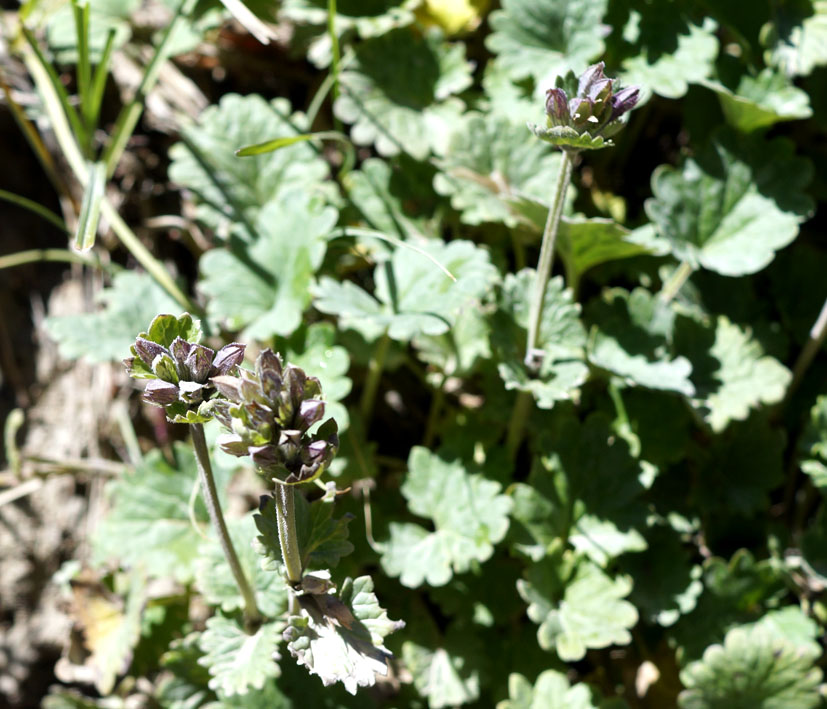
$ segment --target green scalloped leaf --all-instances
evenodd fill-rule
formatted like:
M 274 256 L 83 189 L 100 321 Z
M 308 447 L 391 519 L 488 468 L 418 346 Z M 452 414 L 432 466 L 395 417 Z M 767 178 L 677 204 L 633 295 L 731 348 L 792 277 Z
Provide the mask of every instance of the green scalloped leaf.
M 430 185 L 434 169 L 431 165 L 417 162 L 402 153 L 397 159 L 390 161 L 377 158 L 369 158 L 362 163 L 359 170 L 348 172 L 342 179 L 352 203 L 359 209 L 358 220 L 367 222 L 367 226 L 402 240 L 413 234 L 435 236 L 439 234 L 440 222 L 434 213 L 438 201 Z M 371 248 L 375 248 L 376 241 L 364 240 Z
M 265 341 L 274 335 L 288 336 L 300 326 L 303 312 L 311 300 L 309 291 L 315 271 L 319 268 L 326 252 L 327 238 L 337 219 L 337 211 L 331 207 L 324 207 L 305 193 L 289 192 L 271 201 L 259 212 L 255 240 L 251 242 L 234 239 L 227 248 L 219 247 L 206 252 L 199 262 L 201 273 L 200 289 L 208 296 L 207 309 L 210 316 L 219 320 L 230 330 L 245 329 L 241 338 Z
M 736 145 L 725 136 L 723 141 L 712 145 L 692 159 L 685 160 L 680 170 L 663 164 L 654 171 L 651 179 L 654 198 L 646 201 L 645 208 L 663 238 L 669 242 L 674 256 L 696 268 L 701 267 L 729 276 L 739 276 L 758 272 L 772 261 L 776 252 L 795 239 L 811 205 L 806 194 L 801 194 L 811 174 L 808 162 L 794 156 L 792 144 L 781 139 L 770 142 L 756 140 Z
M 505 69 L 513 79 L 532 77 L 538 87 L 544 88 L 558 75 L 562 75 L 571 70 L 578 74 L 604 51 L 604 32 L 603 17 L 607 7 L 607 0 L 580 0 L 576 2 L 565 0 L 503 0 L 501 9 L 491 13 L 489 22 L 493 32 L 486 39 L 486 47 L 497 55 L 496 63 Z
M 251 690 L 261 690 L 267 681 L 280 675 L 281 671 L 277 663 L 280 658 L 277 648 L 282 639 L 281 632 L 285 626 L 283 621 L 263 623 L 253 635 L 248 634 L 236 620 L 218 615 L 207 620 L 206 629 L 199 637 L 199 647 L 205 654 L 197 661 L 208 669 L 211 676 L 209 688 L 226 696 L 245 695 Z M 237 700 L 236 707 L 244 700 Z
M 804 1 L 785 3 L 774 9 L 774 22 L 768 23 L 762 28 L 761 37 L 762 44 L 768 48 L 764 54 L 765 62 L 792 77 L 809 75 L 817 67 L 827 64 L 827 2 L 823 0 Z
M 463 102 L 452 96 L 468 87 L 472 81 L 469 64 L 464 57 L 464 43 L 450 45 L 443 42 L 440 34 L 432 32 L 423 37 L 403 27 L 360 43 L 355 49 L 355 59 L 339 76 L 341 94 L 334 104 L 334 113 L 341 120 L 352 125 L 351 137 L 357 145 L 374 145 L 379 155 L 388 156 L 404 152 L 422 161 L 432 152 L 439 154 L 444 151 L 446 137 L 460 120 L 464 106 Z
M 501 222 L 512 229 L 525 220 L 509 205 L 509 198 L 525 195 L 541 199 L 548 199 L 560 169 L 561 156 L 535 141 L 531 140 L 523 126 L 514 125 L 503 119 L 473 115 L 451 139 L 447 153 L 438 163 L 441 171 L 434 177 L 434 190 L 450 197 L 452 206 L 462 213 L 462 222 L 473 225 L 489 222 Z
M 160 312 L 178 312 L 181 306 L 165 292 L 148 274 L 134 271 L 121 271 L 114 276 L 110 287 L 104 288 L 95 299 L 103 306 L 97 312 L 48 317 L 44 323 L 48 333 L 58 344 L 61 357 L 70 360 L 82 358 L 91 363 L 111 361 L 120 361 L 134 343 L 136 333 L 143 331 L 148 323 Z
M 256 525 L 251 514 L 242 518 L 228 521 L 227 526 L 242 569 L 255 594 L 257 606 L 264 616 L 274 618 L 284 614 L 288 604 L 288 590 L 283 576 L 262 565 L 258 554 L 252 543 L 256 536 Z M 219 607 L 226 614 L 244 607 L 244 602 L 220 544 L 212 534 L 209 539 L 201 544 L 196 570 L 196 585 L 208 603 Z
M 497 709 L 599 709 L 600 705 L 597 691 L 583 681 L 571 686 L 565 674 L 554 670 L 546 670 L 539 675 L 534 684 L 521 674 L 513 673 L 509 675 L 508 684 L 509 699 L 498 702 Z
M 691 663 L 681 672 L 680 677 L 686 688 L 679 696 L 678 702 L 681 709 L 751 709 L 758 707 L 765 709 L 813 709 L 823 704 L 819 687 L 823 672 L 813 664 L 820 651 L 814 653 L 806 646 L 799 646 L 776 635 L 762 626 L 734 628 L 728 632 L 723 644 L 710 646 L 704 653 L 702 660 Z
M 643 12 L 631 11 L 625 27 L 617 35 L 622 37 L 621 51 L 626 57 L 622 62 L 622 71 L 620 75 L 624 85 L 636 85 L 642 87 L 642 104 L 652 92 L 667 98 L 680 98 L 688 91 L 688 84 L 701 82 L 711 74 L 719 49 L 719 44 L 716 36 L 717 24 L 709 16 L 699 25 L 690 23 L 672 3 L 647 3 Z
M 715 432 L 724 430 L 731 421 L 742 421 L 763 404 L 773 404 L 782 400 L 791 378 L 791 372 L 776 359 L 765 354 L 762 347 L 749 330 L 745 330 L 729 321 L 725 316 L 720 316 L 712 327 L 680 320 L 675 334 L 676 350 L 687 357 L 693 364 L 692 380 L 697 390 L 692 402 Z
M 595 565 L 587 561 L 579 562 L 569 577 L 565 577 L 558 558 L 547 557 L 527 568 L 525 578 L 518 581 L 517 586 L 519 593 L 528 604 L 528 617 L 540 626 L 537 635 L 540 646 L 547 650 L 555 650 L 560 659 L 567 662 L 581 660 L 588 650 L 628 644 L 632 638 L 629 630 L 638 622 L 638 613 L 634 606 L 624 600 L 632 588 L 632 581 L 627 577 L 610 578 Z
M 738 130 L 746 133 L 767 128 L 780 122 L 810 118 L 812 113 L 807 93 L 793 85 L 786 76 L 767 68 L 756 76 L 744 75 L 734 91 L 717 82 L 709 82 L 705 84 L 717 94 L 725 117 L 728 123 Z
M 482 639 L 470 628 L 452 625 L 443 636 L 429 643 L 408 640 L 402 644 L 402 660 L 413 677 L 413 682 L 420 696 L 426 697 L 430 709 L 442 709 L 446 707 L 455 707 L 475 701 L 480 698 L 480 686 L 484 676 L 481 666 L 480 650 Z
M 395 250 L 389 263 L 378 266 L 375 272 L 376 289 L 374 297 L 350 281 L 340 282 L 323 276 L 316 290 L 315 307 L 322 312 L 340 316 L 340 327 L 354 327 L 369 339 L 373 339 L 386 328 L 392 340 L 407 341 L 417 335 L 439 335 L 448 332 L 463 309 L 479 307 L 479 302 L 491 288 L 497 277 L 497 270 L 490 262 L 488 252 L 470 242 L 457 240 L 446 244 L 438 239 L 421 243 L 421 249 L 454 276 L 455 282 L 425 255 L 400 247 Z
M 584 361 L 586 338 L 585 330 L 579 318 L 580 306 L 574 302 L 570 290 L 564 289 L 562 277 L 554 277 L 548 283 L 545 296 L 538 343 L 544 354 L 540 369 L 535 377 L 527 370 L 524 361 L 531 292 L 535 275 L 532 269 L 524 269 L 516 274 L 507 274 L 498 296 L 498 307 L 492 318 L 491 344 L 499 363 L 497 367 L 506 389 L 531 392 L 540 408 L 552 408 L 555 402 L 570 399 L 576 395 L 579 387 L 587 380 L 588 368 Z
M 133 471 L 107 484 L 106 494 L 112 506 L 95 531 L 92 542 L 93 556 L 97 564 L 114 559 L 124 566 L 143 565 L 148 575 L 161 578 L 168 575 L 185 584 L 193 580 L 197 546 L 201 538 L 191 522 L 189 510 L 189 500 L 197 480 L 197 470 L 194 455 L 190 447 L 180 442 L 174 445 L 175 465 L 167 464 L 160 450 L 151 451 Z M 204 526 L 210 522 L 207 511 L 200 497 L 195 501 L 193 517 Z M 216 466 L 214 472 L 219 479 L 219 490 L 226 484 L 230 475 L 229 471 Z
M 494 545 L 503 539 L 508 529 L 511 500 L 500 492 L 501 484 L 485 478 L 480 473 L 469 473 L 466 464 L 460 459 L 446 460 L 422 447 L 413 447 L 409 457 L 409 470 L 402 490 L 411 512 L 433 521 L 433 532 L 417 524 L 391 522 L 390 537 L 382 554 L 381 563 L 386 573 L 399 578 L 404 587 L 415 588 L 425 583 L 435 586 L 445 585 L 456 574 L 468 571 L 474 562 L 485 562 L 494 553 Z
M 266 234 L 272 231 L 272 221 L 259 219 L 262 208 L 288 190 L 297 190 L 306 193 L 319 192 L 321 183 L 329 175 L 329 167 L 310 143 L 300 143 L 286 149 L 250 157 L 238 158 L 234 152 L 242 147 L 281 137 L 291 137 L 308 132 L 309 128 L 302 114 L 291 114 L 290 102 L 281 98 L 268 102 L 259 95 L 240 96 L 236 94 L 227 94 L 215 105 L 209 107 L 200 114 L 198 123 L 184 128 L 181 141 L 170 149 L 170 179 L 188 190 L 198 207 L 197 216 L 208 226 L 224 236 L 235 234 L 244 239 L 254 239 L 261 229 Z
M 645 511 L 637 499 L 644 489 L 640 481 L 642 471 L 625 441 L 613 436 L 608 419 L 600 413 L 593 413 L 582 423 L 569 416 L 555 419 L 538 441 L 539 455 L 535 458 L 527 483 L 515 483 L 508 489 L 514 501 L 512 516 L 517 523 L 512 531 L 515 547 L 537 561 L 556 547 L 561 539 L 567 539 L 572 546 L 597 564 L 604 566 L 621 553 L 646 549 L 646 543 L 639 530 L 644 527 Z
M 368 575 L 352 580 L 346 579 L 339 594 L 307 594 L 298 597 L 302 614 L 290 617 L 284 634 L 290 651 L 300 665 L 304 665 L 311 673 L 319 676 L 325 687 L 340 681 L 348 692 L 355 694 L 358 688 L 373 686 L 376 682 L 376 675 L 387 676 L 387 663 L 391 655 L 384 644 L 384 639 L 391 633 L 404 627 L 404 621 L 391 621 L 373 592 L 373 581 Z
M 692 365 L 686 357 L 674 355 L 671 339 L 675 314 L 668 304 L 641 287 L 630 293 L 616 288 L 604 294 L 604 300 L 591 303 L 587 313 L 589 321 L 594 323 L 589 340 L 589 362 L 623 378 L 630 383 L 652 389 L 677 392 L 687 396 L 695 395 L 695 387 L 691 381 Z

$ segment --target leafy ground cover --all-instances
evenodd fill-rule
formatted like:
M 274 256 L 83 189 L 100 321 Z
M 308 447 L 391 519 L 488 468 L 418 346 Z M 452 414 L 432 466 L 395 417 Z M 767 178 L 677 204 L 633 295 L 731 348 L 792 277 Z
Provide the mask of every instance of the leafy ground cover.
M 806 709 L 827 706 L 824 641 L 827 577 L 827 302 L 824 203 L 827 172 L 827 3 L 815 0 L 773 3 L 620 0 L 463 2 L 285 0 L 281 3 L 192 0 L 37 3 L 4 12 L 0 110 L 10 138 L 0 194 L 13 233 L 0 256 L 9 324 L 0 327 L 5 452 L 0 495 L 3 611 L 0 696 L 10 705 L 59 709 L 275 707 L 724 708 Z M 94 294 L 91 303 L 34 300 L 74 284 Z M 20 646 L 31 618 L 37 618 L 39 645 Z M 216 495 L 199 489 L 208 455 Z M 216 504 L 225 511 L 226 538 L 214 532 Z M 61 364 L 42 358 L 56 346 Z

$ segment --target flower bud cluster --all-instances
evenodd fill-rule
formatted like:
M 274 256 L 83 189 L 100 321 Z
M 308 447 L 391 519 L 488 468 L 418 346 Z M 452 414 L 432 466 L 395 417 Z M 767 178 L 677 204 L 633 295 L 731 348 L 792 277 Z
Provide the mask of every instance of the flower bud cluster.
M 308 430 L 324 417 L 325 405 L 321 398 L 321 385 L 317 378 L 307 376 L 303 370 L 292 365 L 284 365 L 280 357 L 267 348 L 258 355 L 254 372 L 240 369 L 240 376 L 216 376 L 212 380 L 222 397 L 213 402 L 214 415 L 231 433 L 220 436 L 218 442 L 223 451 L 236 456 L 250 456 L 261 474 L 286 484 L 294 484 L 315 479 L 330 465 L 338 449 L 338 428 L 334 419 L 327 419 L 312 436 Z
M 170 421 L 196 423 L 211 418 L 202 406 L 215 388 L 209 378 L 234 373 L 244 356 L 245 346 L 239 343 L 228 344 L 217 352 L 210 348 L 190 341 L 200 339 L 200 331 L 189 315 L 185 314 L 179 318 L 169 315 L 159 315 L 153 321 L 147 333 L 141 333 L 131 348 L 133 356 L 123 361 L 130 376 L 149 380 L 143 395 L 145 402 L 164 408 Z
M 546 91 L 546 105 L 547 127 L 528 126 L 538 137 L 560 147 L 576 149 L 592 149 L 612 145 L 607 139 L 626 125 L 623 116 L 637 104 L 640 92 L 638 87 L 632 86 L 617 91 L 617 80 L 604 76 L 604 64 L 601 62 L 589 67 L 578 79 L 571 70 L 567 75 L 557 77 L 554 87 Z

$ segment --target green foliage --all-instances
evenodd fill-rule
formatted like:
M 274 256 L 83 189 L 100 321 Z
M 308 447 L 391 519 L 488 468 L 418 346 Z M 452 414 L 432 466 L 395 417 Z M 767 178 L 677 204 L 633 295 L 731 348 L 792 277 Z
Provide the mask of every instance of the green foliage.
M 543 305 L 538 343 L 543 351 L 543 363 L 535 377 L 524 366 L 525 331 L 528 325 L 530 296 L 535 276 L 533 271 L 526 269 L 516 274 L 507 274 L 498 295 L 498 307 L 492 318 L 491 344 L 499 361 L 498 370 L 506 388 L 530 392 L 540 408 L 551 408 L 556 401 L 569 399 L 575 396 L 578 388 L 586 380 L 588 371 L 584 359 L 584 347 L 586 343 L 586 333 L 578 316 L 580 308 L 573 300 L 570 291 L 565 290 L 562 279 L 554 278 L 549 282 Z
M 405 626 L 403 621 L 391 621 L 373 593 L 373 583 L 370 577 L 364 576 L 354 580 L 346 579 L 339 593 L 309 594 L 298 596 L 302 614 L 290 616 L 285 636 L 288 640 L 288 648 L 299 664 L 304 665 L 310 672 L 319 676 L 325 686 L 341 681 L 349 693 L 355 694 L 359 687 L 374 686 L 377 675 L 386 676 L 389 654 L 384 645 L 384 637 Z
M 98 302 L 83 315 L 50 304 L 44 327 L 65 359 L 85 358 L 113 394 L 123 385 L 105 370 L 135 347 L 128 372 L 152 385 L 144 400 L 166 407 L 167 420 L 133 401 L 134 433 L 120 416 L 77 461 L 52 460 L 53 450 L 5 441 L 12 481 L 56 472 L 77 474 L 81 492 L 105 455 L 130 461 L 104 485 L 100 520 L 90 535 L 89 569 L 70 581 L 71 563 L 58 576 L 75 627 L 62 664 L 104 696 L 92 700 L 64 687 L 51 692 L 44 707 L 200 709 L 497 707 L 501 709 L 660 707 L 817 707 L 825 704 L 823 636 L 827 627 L 827 431 L 824 214 L 827 93 L 827 3 L 822 1 L 632 0 L 282 0 L 190 0 L 168 50 L 188 54 L 156 62 L 147 50 L 180 0 L 90 2 L 92 65 L 111 27 L 117 52 L 147 67 L 145 87 L 122 86 L 121 64 L 101 89 L 107 109 L 83 149 L 85 162 L 123 138 L 126 152 L 107 182 L 92 263 L 109 264 Z M 82 116 L 84 65 L 68 3 L 28 2 L 18 12 L 34 42 L 8 45 L 12 64 L 33 74 L 10 77 L 11 93 L 50 152 L 68 147 L 48 90 L 77 92 Z M 53 372 L 26 424 L 36 434 L 62 392 L 65 374 L 0 327 L 3 383 L 34 397 L 21 383 L 31 370 Z M 198 488 L 196 458 L 179 442 L 214 415 L 226 425 L 220 440 L 206 423 L 219 497 L 240 569 L 232 569 Z M 51 156 L 34 141 L 70 227 L 86 170 L 65 180 L 72 155 Z M 202 342 L 226 368 L 198 367 L 197 379 L 177 338 Z M 81 258 L 37 245 L 28 252 L 0 256 L 2 271 L 30 261 Z M 242 5 L 268 23 L 275 36 L 267 47 L 245 36 Z M 167 271 L 200 320 L 187 316 L 155 281 Z M 572 167 L 571 186 L 557 196 L 563 148 Z M 51 79 L 30 50 L 44 39 L 44 60 L 57 62 Z M 298 484 L 284 497 L 272 481 L 286 470 Z M 540 306 L 534 281 L 546 265 L 550 275 Z M 539 311 L 539 335 L 527 354 L 530 317 Z M 548 244 L 553 204 L 561 216 L 554 245 Z M 130 240 L 107 203 L 140 237 Z M 643 107 L 627 110 L 638 85 Z M 620 81 L 608 87 L 597 62 Z M 257 607 L 239 588 L 239 570 Z
M 440 193 L 450 196 L 452 206 L 462 213 L 462 221 L 471 225 L 487 222 L 501 222 L 512 228 L 521 224 L 520 216 L 511 205 L 511 199 L 525 195 L 540 199 L 548 198 L 549 188 L 557 178 L 561 161 L 560 156 L 536 141 L 527 140 L 525 126 L 512 124 L 503 119 L 472 116 L 452 138 L 446 155 L 440 162 L 441 172 L 434 178 L 434 188 Z
M 703 660 L 690 664 L 681 672 L 681 679 L 688 688 L 680 694 L 679 702 L 681 709 L 699 709 L 760 707 L 767 709 L 811 709 L 822 704 L 818 687 L 822 675 L 821 670 L 813 666 L 814 657 L 819 651 L 813 652 L 809 647 L 796 645 L 762 627 L 736 628 L 728 632 L 723 645 L 713 645 L 704 652 Z
M 524 578 L 517 583 L 518 592 L 528 604 L 528 616 L 539 625 L 537 634 L 538 642 L 543 649 L 555 651 L 562 661 L 582 660 L 587 650 L 632 642 L 629 630 L 638 621 L 638 614 L 634 606 L 624 599 L 632 588 L 632 581 L 626 577 L 610 578 L 591 562 L 578 562 L 573 570 L 568 563 L 561 564 L 559 558 L 549 557 L 528 567 Z
M 142 565 L 149 576 L 162 577 L 171 576 L 182 582 L 192 582 L 196 560 L 193 551 L 201 540 L 200 530 L 193 526 L 193 519 L 201 525 L 209 520 L 201 499 L 195 501 L 192 515 L 190 515 L 190 499 L 196 480 L 196 467 L 194 455 L 188 446 L 180 443 L 175 446 L 175 466 L 168 464 L 160 451 L 153 451 L 131 472 L 107 485 L 106 494 L 111 503 L 110 510 L 97 529 L 93 538 L 93 554 L 98 563 L 116 559 L 125 566 Z M 220 479 L 226 483 L 230 476 L 223 470 Z
M 459 123 L 464 106 L 454 95 L 471 84 L 470 66 L 465 59 L 464 45 L 445 43 L 437 32 L 422 37 L 403 27 L 359 44 L 355 52 L 355 62 L 340 74 L 342 93 L 334 105 L 334 110 L 339 119 L 353 125 L 351 136 L 355 143 L 361 145 L 374 144 L 379 155 L 388 156 L 404 152 L 419 160 L 426 158 L 430 152 L 443 153 L 445 136 Z M 400 73 L 403 68 L 406 72 L 403 82 Z
M 647 213 L 668 242 L 675 257 L 690 264 L 694 268 L 703 267 L 728 276 L 749 274 L 761 270 L 771 262 L 777 250 L 784 247 L 796 237 L 802 217 L 801 205 L 790 203 L 789 197 L 794 185 L 801 185 L 807 178 L 807 170 L 780 140 L 763 144 L 754 142 L 749 145 L 750 158 L 761 155 L 759 164 L 744 161 L 732 150 L 721 144 L 713 145 L 695 159 L 686 159 L 681 170 L 663 165 L 652 174 L 652 188 L 655 198 L 646 202 Z M 771 184 L 761 180 L 767 159 L 774 159 Z
M 326 249 L 326 238 L 336 221 L 336 210 L 311 200 L 305 193 L 286 192 L 269 202 L 261 209 L 256 222 L 254 242 L 235 240 L 226 248 L 216 248 L 205 253 L 199 264 L 202 275 L 201 288 L 209 298 L 208 314 L 235 330 L 244 329 L 244 338 L 265 340 L 274 335 L 288 336 L 301 325 L 302 314 L 310 301 L 309 289 L 314 273 L 321 263 Z
M 475 307 L 493 284 L 496 273 L 485 250 L 464 241 L 454 241 L 448 244 L 435 240 L 422 243 L 422 254 L 398 246 L 388 264 L 378 267 L 375 273 L 376 289 L 374 297 L 348 280 L 340 282 L 328 277 L 321 278 L 316 292 L 315 307 L 322 312 L 339 315 L 341 327 L 354 327 L 371 340 L 386 329 L 392 339 L 406 341 L 417 335 L 439 335 L 448 331 L 462 310 Z M 451 273 L 453 279 L 436 266 L 429 257 Z
M 183 140 L 170 148 L 170 178 L 193 195 L 199 219 L 226 238 L 233 234 L 247 240 L 271 234 L 273 220 L 278 221 L 276 214 L 271 214 L 270 222 L 259 218 L 265 207 L 288 190 L 313 191 L 328 172 L 327 166 L 310 144 L 300 143 L 288 149 L 245 158 L 236 158 L 235 151 L 242 147 L 269 139 L 299 135 L 308 127 L 302 115 L 291 115 L 290 104 L 284 98 L 268 102 L 256 94 L 244 97 L 228 93 L 217 105 L 207 108 L 199 117 L 198 123 L 183 130 Z
M 414 588 L 426 583 L 435 586 L 445 585 L 454 574 L 468 571 L 474 563 L 486 561 L 493 554 L 494 546 L 506 535 L 511 501 L 500 493 L 500 485 L 477 474 L 468 472 L 461 460 L 446 460 L 418 446 L 411 451 L 408 463 L 409 471 L 401 490 L 412 513 L 432 520 L 436 531 L 431 532 L 416 523 L 390 523 L 390 536 L 382 556 L 382 565 L 388 575 L 399 576 L 403 586 Z
M 513 79 L 532 77 L 537 85 L 544 87 L 550 79 L 571 69 L 580 72 L 603 51 L 601 24 L 606 7 L 606 0 L 587 0 L 580 2 L 549 0 L 504 0 L 501 9 L 492 13 L 490 21 L 493 32 L 486 41 L 488 48 L 497 55 L 497 61 Z
M 277 662 L 280 658 L 277 648 L 281 640 L 281 632 L 285 624 L 281 621 L 262 624 L 255 633 L 249 634 L 232 618 L 217 615 L 208 620 L 206 630 L 200 635 L 199 646 L 204 654 L 198 662 L 208 669 L 211 678 L 209 682 L 210 688 L 227 696 L 244 695 L 251 689 L 261 689 L 269 678 L 278 677 L 281 671 Z
M 122 360 L 134 340 L 136 333 L 144 329 L 157 313 L 178 312 L 180 307 L 148 274 L 131 271 L 122 271 L 115 276 L 111 286 L 101 291 L 98 300 L 102 305 L 102 309 L 96 312 L 73 315 L 52 316 L 45 323 L 48 334 L 57 341 L 61 356 L 70 360 L 81 358 L 93 363 Z

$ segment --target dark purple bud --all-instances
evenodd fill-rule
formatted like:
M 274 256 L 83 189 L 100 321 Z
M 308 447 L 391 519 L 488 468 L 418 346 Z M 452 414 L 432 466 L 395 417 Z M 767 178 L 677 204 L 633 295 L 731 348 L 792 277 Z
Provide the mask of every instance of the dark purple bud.
M 218 392 L 232 401 L 237 402 L 241 401 L 241 392 L 242 380 L 237 377 L 223 375 L 221 376 L 212 377 L 210 381 L 215 385 Z
M 304 432 L 308 429 L 315 423 L 323 418 L 325 410 L 325 403 L 316 399 L 312 399 L 301 402 L 298 414 L 296 418 L 296 424 L 298 428 Z
M 234 405 L 225 400 L 216 399 L 211 402 L 214 416 L 225 428 L 232 429 L 232 417 L 230 413 L 230 408 Z
M 581 97 L 584 97 L 589 95 L 594 84 L 605 79 L 604 72 L 604 62 L 600 62 L 587 68 L 579 78 L 577 95 Z
M 245 422 L 249 427 L 254 429 L 260 434 L 269 439 L 272 426 L 273 413 L 271 408 L 254 401 L 243 405 Z
M 282 385 L 283 368 L 280 357 L 275 353 L 271 349 L 267 348 L 260 353 L 256 361 L 256 373 L 261 383 L 261 389 L 268 398 L 274 398 L 281 389 Z
M 283 460 L 279 450 L 274 446 L 269 444 L 261 446 L 250 446 L 248 450 L 252 460 L 255 465 L 260 468 L 267 469 L 283 464 Z
M 566 125 L 570 118 L 567 95 L 562 88 L 551 88 L 546 93 L 546 112 L 553 126 L 562 125 Z
M 176 337 L 171 344 L 169 350 L 173 358 L 180 364 L 184 364 L 191 350 L 194 345 L 180 337 Z
M 633 108 L 639 100 L 639 95 L 640 91 L 639 87 L 634 86 L 630 86 L 613 95 L 610 100 L 612 111 L 610 121 L 613 121 Z
M 144 400 L 149 403 L 154 405 L 163 407 L 174 403 L 178 401 L 178 387 L 174 384 L 159 379 L 155 379 L 148 382 L 143 395 Z
M 322 392 L 321 384 L 318 378 L 314 377 L 307 377 L 304 386 L 303 399 L 315 399 L 320 397 Z
M 224 375 L 228 374 L 238 365 L 243 361 L 245 352 L 245 345 L 240 343 L 230 343 L 219 350 L 213 360 L 211 374 L 216 375 Z
M 593 83 L 588 91 L 585 95 L 585 97 L 590 99 L 596 103 L 602 103 L 611 95 L 613 83 L 613 79 L 602 79 Z
M 138 336 L 135 342 L 135 346 L 138 356 L 151 368 L 154 361 L 157 356 L 164 354 L 169 354 L 166 348 L 150 340 Z
M 204 383 L 209 375 L 215 354 L 214 350 L 199 344 L 192 344 L 184 363 L 189 371 L 189 378 L 195 382 Z

